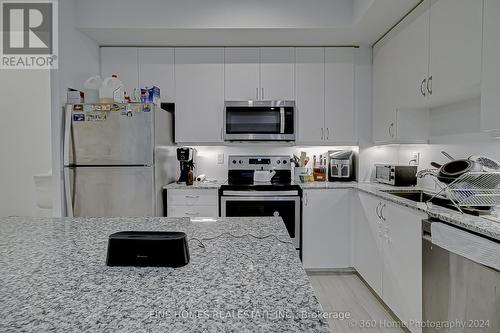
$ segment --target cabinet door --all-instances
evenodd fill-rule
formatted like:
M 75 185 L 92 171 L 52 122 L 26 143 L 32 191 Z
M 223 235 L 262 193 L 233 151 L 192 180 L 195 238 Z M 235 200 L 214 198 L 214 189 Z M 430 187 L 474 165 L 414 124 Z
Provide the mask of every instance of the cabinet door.
M 377 215 L 377 210 L 380 206 L 380 201 L 374 196 L 360 192 L 358 194 L 359 200 L 355 203 L 360 206 L 354 208 L 356 219 L 354 231 L 354 266 L 359 273 L 363 278 L 378 295 L 382 297 L 382 264 L 381 221 Z
M 258 100 L 260 95 L 259 82 L 259 76 L 260 48 L 225 48 L 225 100 L 241 101 L 244 100 Z
M 206 143 L 222 141 L 222 116 L 224 100 L 224 48 L 175 48 L 175 91 L 176 95 L 175 132 L 176 142 Z
M 400 319 L 407 322 L 414 320 L 420 321 L 422 317 L 422 255 L 421 220 L 427 216 L 388 202 L 384 202 L 382 213 L 385 219 L 383 229 L 383 268 L 383 300 Z M 413 332 L 422 332 L 418 328 L 413 326 L 408 328 Z
M 430 70 L 429 74 L 432 78 L 432 86 L 431 103 L 438 104 L 445 103 L 461 98 L 466 98 L 472 95 L 478 95 L 481 78 L 482 19 L 482 7 L 483 1 L 459 0 L 433 0 L 430 11 Z
M 260 99 L 265 100 L 294 100 L 294 72 L 295 52 L 294 48 L 288 47 L 266 47 L 261 49 L 261 94 Z
M 392 67 L 398 60 L 393 51 L 393 40 L 388 40 L 382 47 L 374 49 L 373 70 L 373 138 L 375 143 L 393 141 L 395 137 L 396 109 L 395 100 L 392 89 L 396 81 L 396 75 Z
M 324 132 L 325 92 L 325 87 L 324 48 L 316 47 L 306 47 L 304 48 L 296 48 L 295 78 L 296 78 L 295 88 L 296 102 L 296 107 L 298 119 L 298 141 L 302 143 L 322 143 L 325 136 Z
M 160 88 L 161 98 L 162 102 L 174 102 L 175 93 L 174 72 L 174 48 L 138 48 L 138 57 L 139 67 L 138 71 L 139 79 L 139 85 L 141 88 L 146 86 L 150 87 L 154 85 Z
M 398 108 L 412 108 L 424 106 L 427 102 L 427 83 L 429 60 L 429 1 L 424 1 L 413 11 L 408 15 L 402 23 L 402 29 L 396 33 L 392 40 L 393 50 L 396 57 L 392 70 L 396 76 L 395 80 L 392 84 L 392 95 Z
M 335 48 L 329 47 L 325 49 L 325 140 L 330 143 L 356 143 L 354 108 L 354 48 Z
M 103 80 L 113 74 L 117 75 L 118 79 L 120 79 L 124 85 L 126 94 L 132 94 L 134 90 L 139 88 L 138 69 L 138 49 L 134 47 L 101 47 L 100 51 L 101 63 L 101 76 Z
M 483 47 L 483 61 L 481 99 L 481 130 L 499 130 L 500 128 L 500 61 L 500 40 L 499 36 L 500 28 L 500 1 L 496 0 L 485 0 L 484 5 L 484 24 Z
M 302 238 L 303 264 L 306 269 L 337 268 L 344 268 L 351 267 L 350 240 L 350 204 L 352 197 L 352 192 L 348 189 L 335 189 L 329 190 L 318 189 L 304 191 L 303 217 L 302 228 Z

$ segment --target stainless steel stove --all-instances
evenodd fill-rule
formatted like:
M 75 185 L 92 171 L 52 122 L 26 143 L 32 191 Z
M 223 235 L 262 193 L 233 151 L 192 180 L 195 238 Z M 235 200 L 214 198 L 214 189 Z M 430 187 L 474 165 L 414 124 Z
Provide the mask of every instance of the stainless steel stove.
M 231 155 L 228 159 L 228 184 L 221 186 L 219 191 L 220 209 L 220 216 L 228 217 L 281 216 L 299 254 L 301 249 L 301 205 L 302 191 L 300 187 L 291 183 L 291 175 L 290 156 L 284 155 L 267 156 L 263 155 L 256 156 L 252 155 Z M 255 181 L 263 178 L 261 176 L 268 177 L 269 181 Z

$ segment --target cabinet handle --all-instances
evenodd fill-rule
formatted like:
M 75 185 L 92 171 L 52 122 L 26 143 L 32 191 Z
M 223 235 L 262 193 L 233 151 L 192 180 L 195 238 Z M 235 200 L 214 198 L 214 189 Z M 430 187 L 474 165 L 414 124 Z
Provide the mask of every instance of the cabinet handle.
M 379 202 L 376 208 L 376 215 L 377 215 L 380 220 L 381 218 L 381 217 L 379 213 L 379 209 L 382 204 L 383 203 Z
M 321 128 L 321 140 L 324 140 L 324 128 Z
M 380 215 L 381 219 L 385 222 L 386 220 L 385 216 L 383 214 L 383 210 L 386 206 L 386 204 L 384 203 L 381 208 L 380 211 Z
M 425 85 L 427 80 L 428 79 L 424 78 L 421 83 L 420 89 L 421 93 L 425 98 L 426 94 L 426 93 L 424 89 L 424 85 Z
M 388 132 L 390 137 L 393 138 L 394 136 L 392 130 L 392 129 L 394 125 L 394 123 L 391 123 L 388 128 Z
M 327 128 L 327 131 L 326 140 L 329 140 L 329 128 Z
M 261 99 L 264 100 L 264 89 L 262 86 L 261 91 Z
M 196 216 L 200 214 L 201 213 L 195 212 L 197 213 L 193 213 L 185 212 L 185 215 L 192 216 Z
M 260 99 L 259 98 L 258 91 L 259 90 L 257 86 L 256 91 L 256 100 Z
M 186 198 L 194 199 L 199 198 L 199 195 L 185 195 L 185 199 Z
M 433 94 L 432 85 L 433 76 L 430 76 L 428 80 L 427 81 L 427 85 L 426 83 L 427 90 L 431 96 Z
M 304 198 L 305 199 L 304 202 L 305 206 L 308 206 L 308 197 L 307 193 L 305 193 Z

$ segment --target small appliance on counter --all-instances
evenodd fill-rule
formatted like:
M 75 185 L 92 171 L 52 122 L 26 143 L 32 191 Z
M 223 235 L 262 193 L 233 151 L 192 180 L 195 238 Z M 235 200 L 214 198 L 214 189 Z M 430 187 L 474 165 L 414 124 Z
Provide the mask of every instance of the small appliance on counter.
M 380 183 L 395 186 L 413 186 L 417 185 L 417 166 L 413 165 L 402 165 L 380 164 L 375 164 L 375 180 Z
M 194 148 L 185 147 L 177 148 L 177 159 L 180 164 L 180 176 L 177 183 L 187 183 L 191 177 L 191 183 L 192 185 L 192 173 L 194 168 L 194 164 L 196 152 Z M 191 176 L 190 175 L 191 172 Z
M 328 175 L 329 181 L 355 181 L 354 164 L 354 151 L 350 150 L 335 150 L 328 152 L 328 156 L 329 170 Z

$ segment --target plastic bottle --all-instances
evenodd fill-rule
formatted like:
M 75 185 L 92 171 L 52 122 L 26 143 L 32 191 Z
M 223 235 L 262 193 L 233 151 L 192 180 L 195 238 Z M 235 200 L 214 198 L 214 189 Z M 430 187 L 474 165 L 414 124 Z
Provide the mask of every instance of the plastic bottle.
M 100 103 L 99 102 L 100 100 L 99 91 L 102 85 L 102 80 L 101 78 L 98 74 L 97 76 L 93 76 L 86 80 L 84 84 L 84 102 L 88 104 Z
M 104 103 L 114 103 L 112 102 L 123 103 L 124 101 L 124 86 L 122 82 L 118 78 L 116 74 L 113 74 L 112 76 L 105 79 L 100 90 L 101 102 Z

